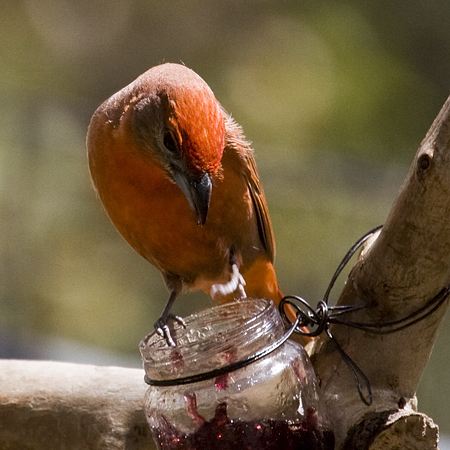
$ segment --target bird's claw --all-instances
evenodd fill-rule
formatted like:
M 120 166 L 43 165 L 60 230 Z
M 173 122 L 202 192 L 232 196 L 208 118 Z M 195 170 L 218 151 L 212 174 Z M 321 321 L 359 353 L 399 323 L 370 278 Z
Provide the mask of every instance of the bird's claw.
M 176 344 L 171 335 L 170 330 L 167 324 L 160 327 L 155 328 L 156 332 L 162 337 L 163 337 L 169 347 L 176 347 Z
M 160 336 L 164 338 L 169 347 L 176 347 L 176 343 L 173 338 L 170 329 L 168 325 L 169 320 L 171 320 L 179 323 L 182 327 L 186 328 L 186 323 L 182 317 L 170 314 L 165 318 L 161 317 L 154 325 L 155 330 Z
M 242 275 L 240 274 L 239 269 L 235 263 L 231 266 L 232 272 L 230 281 L 224 284 L 214 284 L 211 288 L 210 294 L 213 299 L 215 299 L 217 295 L 225 296 L 234 292 L 238 292 L 238 298 L 242 299 L 247 297 L 244 287 L 246 283 Z

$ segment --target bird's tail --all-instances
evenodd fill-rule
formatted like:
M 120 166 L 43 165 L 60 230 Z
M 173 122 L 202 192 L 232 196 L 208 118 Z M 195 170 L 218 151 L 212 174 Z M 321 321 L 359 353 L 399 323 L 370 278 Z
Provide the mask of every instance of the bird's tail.
M 278 306 L 284 295 L 279 288 L 275 271 L 271 262 L 263 259 L 257 259 L 254 263 L 247 271 L 241 271 L 246 283 L 245 288 L 247 297 L 262 298 L 269 298 Z M 304 336 L 294 333 L 292 339 L 304 345 L 310 342 L 312 338 Z M 286 312 L 289 319 L 292 323 L 295 322 L 296 316 L 292 308 L 287 306 Z

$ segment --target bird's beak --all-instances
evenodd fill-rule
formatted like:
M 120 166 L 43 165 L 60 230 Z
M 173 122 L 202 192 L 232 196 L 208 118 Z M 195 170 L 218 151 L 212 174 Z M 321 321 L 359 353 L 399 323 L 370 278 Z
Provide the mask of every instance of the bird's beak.
M 210 177 L 208 173 L 206 173 L 199 178 L 196 178 L 177 171 L 174 175 L 174 180 L 186 197 L 195 215 L 198 225 L 204 225 L 207 217 L 210 200 L 212 185 Z

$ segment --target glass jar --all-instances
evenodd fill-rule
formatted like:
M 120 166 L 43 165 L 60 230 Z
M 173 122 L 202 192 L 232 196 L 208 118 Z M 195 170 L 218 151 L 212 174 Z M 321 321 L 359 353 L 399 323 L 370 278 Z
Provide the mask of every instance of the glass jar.
M 189 377 L 209 372 L 243 360 L 269 347 L 281 339 L 285 333 L 284 324 L 273 302 L 261 299 L 247 299 L 237 302 L 220 305 L 186 317 L 186 328 L 176 324 L 172 334 L 178 346 L 169 348 L 163 338 L 154 332 L 147 336 L 139 345 L 147 378 L 157 383 L 161 380 L 174 380 L 175 386 L 150 386 L 146 392 L 144 407 L 148 423 L 158 448 L 171 450 L 186 449 L 198 450 L 237 449 L 257 450 L 280 449 L 334 449 L 333 433 L 325 428 L 316 387 L 317 382 L 313 368 L 302 346 L 289 340 L 266 356 L 242 368 L 201 381 L 189 382 Z

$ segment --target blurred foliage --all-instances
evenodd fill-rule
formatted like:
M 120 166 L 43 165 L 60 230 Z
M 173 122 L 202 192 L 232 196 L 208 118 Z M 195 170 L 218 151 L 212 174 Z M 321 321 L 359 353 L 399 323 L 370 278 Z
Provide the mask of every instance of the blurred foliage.
M 137 345 L 161 312 L 168 295 L 158 273 L 124 243 L 107 219 L 91 187 L 85 155 L 85 133 L 95 107 L 147 69 L 164 61 L 184 62 L 208 82 L 226 109 L 240 122 L 254 146 L 273 221 L 277 243 L 277 270 L 283 291 L 300 295 L 315 303 L 325 291 L 326 284 L 346 249 L 365 231 L 384 221 L 419 143 L 450 92 L 450 3 L 441 0 L 432 2 L 390 0 L 363 3 L 355 0 L 335 2 L 247 0 L 165 0 L 2 0 L 0 18 L 0 127 L 0 228 L 0 349 L 3 356 L 49 357 L 50 342 L 60 342 L 64 359 L 73 360 L 79 348 L 62 344 L 72 342 L 130 356 L 139 364 Z M 444 405 L 450 394 L 447 377 L 450 355 L 444 343 L 449 334 L 445 325 L 420 390 L 421 409 L 434 417 L 444 431 L 450 432 L 450 419 Z M 183 315 L 212 303 L 204 296 L 195 294 L 181 298 L 174 310 Z

